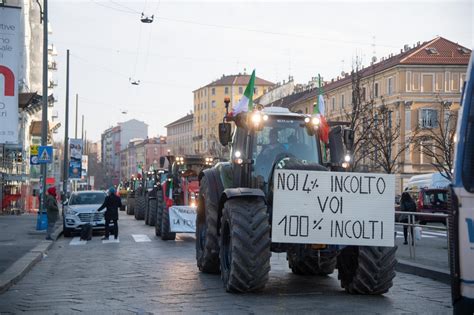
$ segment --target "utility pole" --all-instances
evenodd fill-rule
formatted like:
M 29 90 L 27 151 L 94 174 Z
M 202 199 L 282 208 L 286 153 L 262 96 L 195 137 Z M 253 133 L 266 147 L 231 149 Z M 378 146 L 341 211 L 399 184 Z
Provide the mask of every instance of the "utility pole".
M 78 94 L 76 94 L 76 106 L 75 123 L 75 139 L 77 139 L 77 133 L 78 117 Z
M 81 137 L 82 141 L 84 142 L 84 115 L 82 115 L 82 122 Z M 84 148 L 84 143 L 83 145 Z
M 69 50 L 67 50 L 67 54 L 66 77 L 66 87 L 65 110 L 65 130 L 64 143 L 63 174 L 63 189 L 64 199 L 66 196 L 67 191 L 68 173 L 68 169 L 69 164 L 68 157 L 69 143 L 68 145 L 69 136 L 68 138 L 69 118 L 69 56 L 70 58 Z
M 41 140 L 41 145 L 46 147 L 48 140 L 48 128 L 49 130 L 48 121 L 48 0 L 43 0 L 43 10 L 42 14 L 43 32 L 43 62 L 42 95 L 42 117 Z M 42 173 L 41 184 L 42 187 L 41 192 L 41 212 L 46 212 L 45 205 L 46 177 L 47 177 L 47 164 L 41 164 L 41 175 Z

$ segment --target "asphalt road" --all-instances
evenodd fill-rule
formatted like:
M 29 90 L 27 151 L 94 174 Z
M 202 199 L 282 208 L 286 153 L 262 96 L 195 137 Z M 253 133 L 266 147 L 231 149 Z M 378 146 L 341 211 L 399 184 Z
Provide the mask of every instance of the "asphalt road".
M 62 238 L 54 244 L 47 257 L 39 263 L 18 283 L 0 297 L 0 313 L 11 313 L 26 312 L 51 314 L 56 313 L 137 313 L 141 314 L 178 312 L 195 313 L 329 313 L 452 313 L 450 302 L 450 288 L 445 284 L 408 274 L 398 273 L 391 291 L 383 296 L 367 296 L 349 295 L 342 290 L 337 279 L 337 272 L 327 277 L 309 277 L 293 275 L 289 269 L 284 254 L 273 254 L 270 280 L 263 292 L 248 294 L 230 294 L 225 292 L 219 276 L 200 273 L 195 264 L 195 240 L 193 235 L 179 234 L 177 240 L 164 242 L 154 236 L 154 228 L 144 225 L 143 221 L 137 221 L 121 212 L 119 242 L 103 243 L 98 235 L 88 242 L 81 242 L 76 238 Z

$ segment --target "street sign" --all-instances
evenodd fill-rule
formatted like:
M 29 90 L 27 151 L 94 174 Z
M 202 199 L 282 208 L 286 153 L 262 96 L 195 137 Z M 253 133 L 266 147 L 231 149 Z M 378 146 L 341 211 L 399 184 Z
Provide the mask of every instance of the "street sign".
M 30 148 L 30 164 L 33 165 L 38 165 L 38 153 L 39 145 L 31 145 Z
M 38 162 L 39 164 L 43 164 L 52 163 L 53 157 L 53 147 L 51 146 L 40 146 L 38 149 Z

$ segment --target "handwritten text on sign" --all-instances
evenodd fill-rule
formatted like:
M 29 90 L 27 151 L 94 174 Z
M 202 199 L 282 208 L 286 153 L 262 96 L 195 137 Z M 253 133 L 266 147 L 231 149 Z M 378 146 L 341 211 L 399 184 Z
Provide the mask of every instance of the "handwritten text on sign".
M 195 226 L 196 218 L 196 207 L 184 206 L 173 206 L 169 208 L 169 212 L 170 228 L 171 232 L 190 233 L 194 233 L 196 230 Z
M 272 223 L 272 242 L 291 243 L 318 244 L 359 245 L 394 246 L 394 215 L 395 179 L 393 175 L 381 174 L 312 171 L 294 170 L 283 170 L 277 169 L 274 175 L 274 193 Z

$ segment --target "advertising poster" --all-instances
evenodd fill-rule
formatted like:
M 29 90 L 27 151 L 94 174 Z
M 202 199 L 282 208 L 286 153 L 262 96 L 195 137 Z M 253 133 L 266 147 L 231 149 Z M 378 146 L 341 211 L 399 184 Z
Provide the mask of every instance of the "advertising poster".
M 74 179 L 80 179 L 82 175 L 82 139 L 70 139 L 69 142 L 70 155 L 69 168 L 69 178 Z
M 21 36 L 20 19 L 21 13 L 21 8 L 6 7 L 0 6 L 0 143 L 18 143 L 18 92 L 19 70 L 20 59 L 22 55 L 20 50 L 21 48 L 20 42 Z

